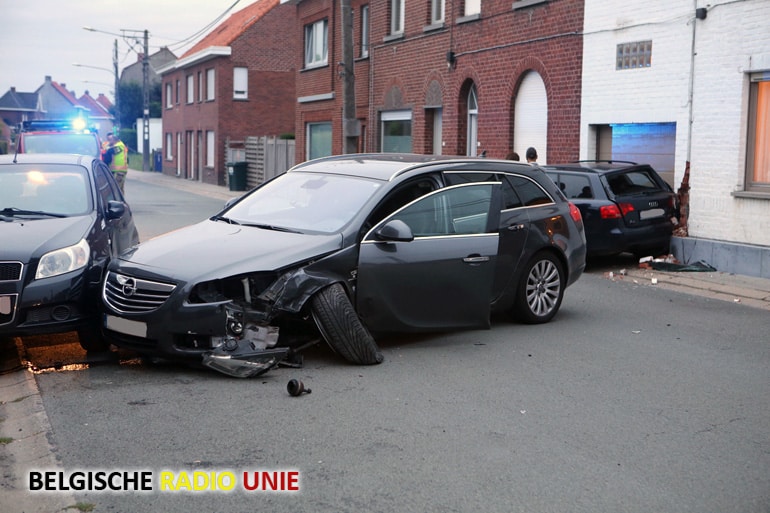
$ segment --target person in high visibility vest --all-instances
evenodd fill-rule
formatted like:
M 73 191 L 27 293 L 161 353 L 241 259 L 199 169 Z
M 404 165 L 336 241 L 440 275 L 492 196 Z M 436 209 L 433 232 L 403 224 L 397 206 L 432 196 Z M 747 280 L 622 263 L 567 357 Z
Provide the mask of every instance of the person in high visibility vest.
M 105 153 L 111 155 L 110 168 L 122 192 L 124 192 L 124 186 L 128 169 L 128 149 L 118 136 L 111 134 L 107 135 L 108 146 Z

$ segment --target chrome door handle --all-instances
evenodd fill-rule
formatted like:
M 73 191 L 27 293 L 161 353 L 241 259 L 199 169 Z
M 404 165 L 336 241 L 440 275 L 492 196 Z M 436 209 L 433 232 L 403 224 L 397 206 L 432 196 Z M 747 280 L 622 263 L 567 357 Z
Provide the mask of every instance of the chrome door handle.
M 518 231 L 524 229 L 524 224 L 516 224 L 514 225 L 509 225 L 507 229 L 511 231 Z
M 470 256 L 463 258 L 463 262 L 472 264 L 477 263 L 487 262 L 491 259 L 487 256 Z

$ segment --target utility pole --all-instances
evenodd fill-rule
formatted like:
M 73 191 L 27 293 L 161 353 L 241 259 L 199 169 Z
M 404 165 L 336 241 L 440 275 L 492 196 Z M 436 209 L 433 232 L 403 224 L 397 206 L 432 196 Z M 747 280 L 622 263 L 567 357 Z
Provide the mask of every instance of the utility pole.
M 149 133 L 149 97 L 150 93 L 149 80 L 149 37 L 148 30 L 144 29 L 144 51 L 142 64 L 143 76 L 143 171 L 150 171 L 150 156 Z
M 116 38 L 114 41 L 113 64 L 115 88 L 114 92 L 115 106 L 115 113 L 116 121 L 114 125 L 118 133 L 120 129 L 121 123 L 121 118 L 119 92 L 119 84 L 118 61 L 118 41 Z
M 352 11 L 350 0 L 341 0 L 341 29 L 343 52 L 342 72 L 343 78 L 343 154 L 358 153 L 358 139 L 360 135 L 360 126 L 356 117 L 355 84 L 353 49 L 353 34 Z

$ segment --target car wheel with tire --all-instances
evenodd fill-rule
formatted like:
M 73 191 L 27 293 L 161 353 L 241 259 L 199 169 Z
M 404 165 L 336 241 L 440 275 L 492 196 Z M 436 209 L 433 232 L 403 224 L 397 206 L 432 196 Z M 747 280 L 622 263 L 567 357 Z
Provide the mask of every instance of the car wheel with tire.
M 559 310 L 565 287 L 565 282 L 563 266 L 556 256 L 547 252 L 539 252 L 528 263 L 517 289 L 515 303 L 512 313 L 517 320 L 529 324 L 545 323 L 551 320 Z
M 109 350 L 109 344 L 103 337 L 100 328 L 95 325 L 90 325 L 88 326 L 84 326 L 78 329 L 77 332 L 80 344 L 83 349 L 88 352 L 103 352 Z
M 316 324 L 324 338 L 332 349 L 349 362 L 366 365 L 377 364 L 383 362 L 383 356 L 378 347 L 375 340 L 360 320 L 342 285 L 337 283 L 320 290 L 312 299 L 312 314 Z

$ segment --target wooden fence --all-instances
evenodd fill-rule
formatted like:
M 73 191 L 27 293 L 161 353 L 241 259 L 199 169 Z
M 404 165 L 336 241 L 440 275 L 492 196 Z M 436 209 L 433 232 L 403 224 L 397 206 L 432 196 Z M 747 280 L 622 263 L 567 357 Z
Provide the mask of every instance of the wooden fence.
M 257 186 L 285 171 L 294 165 L 295 147 L 295 141 L 269 136 L 248 136 L 244 141 L 226 140 L 226 154 L 228 162 L 246 161 L 248 165 L 247 176 L 247 190 Z M 226 179 L 229 180 L 229 176 L 226 172 Z

